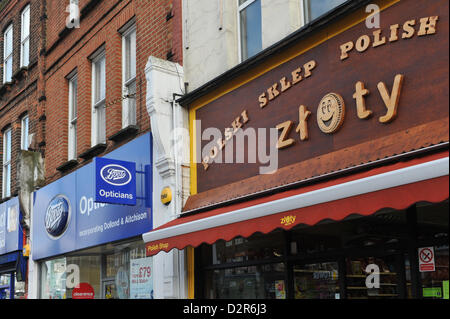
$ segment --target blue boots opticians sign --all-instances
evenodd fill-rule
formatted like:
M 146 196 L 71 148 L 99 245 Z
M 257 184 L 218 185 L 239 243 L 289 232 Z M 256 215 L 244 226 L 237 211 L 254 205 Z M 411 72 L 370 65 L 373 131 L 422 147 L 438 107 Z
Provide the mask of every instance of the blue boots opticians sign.
M 136 164 L 132 162 L 123 161 L 97 157 L 99 158 L 95 158 L 95 168 L 96 172 L 95 177 L 95 202 L 128 205 L 136 205 Z

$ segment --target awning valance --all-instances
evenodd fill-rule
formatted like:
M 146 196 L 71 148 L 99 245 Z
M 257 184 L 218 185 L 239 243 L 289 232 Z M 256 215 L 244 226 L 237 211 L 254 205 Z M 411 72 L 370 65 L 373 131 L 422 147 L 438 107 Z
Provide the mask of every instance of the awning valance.
M 435 203 L 449 198 L 449 164 L 448 151 L 380 167 L 367 171 L 299 188 L 189 216 L 183 216 L 143 235 L 148 256 L 173 249 L 182 249 L 188 246 L 196 247 L 203 243 L 211 244 L 220 239 L 229 240 L 237 236 L 248 237 L 256 232 L 269 233 L 277 228 L 288 229 L 300 224 L 313 225 L 325 219 L 340 220 L 352 214 L 367 216 L 387 207 L 399 210 L 404 209 L 415 203 L 423 201 Z

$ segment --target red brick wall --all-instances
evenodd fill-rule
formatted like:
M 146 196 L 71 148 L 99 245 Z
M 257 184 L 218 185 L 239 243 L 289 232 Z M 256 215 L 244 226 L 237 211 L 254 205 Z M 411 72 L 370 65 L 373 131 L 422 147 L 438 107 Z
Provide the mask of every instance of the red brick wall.
M 10 24 L 13 23 L 13 75 L 20 69 L 20 45 L 21 13 L 26 5 L 30 3 L 30 37 L 29 66 L 27 72 L 22 73 L 23 76 L 13 79 L 13 84 L 3 88 L 0 92 L 0 128 L 1 132 L 0 141 L 0 162 L 3 162 L 3 133 L 6 128 L 12 128 L 11 181 L 11 196 L 16 195 L 18 190 L 17 183 L 17 161 L 19 156 L 21 143 L 21 119 L 24 114 L 29 114 L 29 133 L 37 133 L 38 129 L 38 88 L 40 79 L 39 64 L 39 53 L 41 46 L 41 14 L 42 8 L 40 0 L 23 1 L 11 0 L 3 9 L 0 13 L 0 87 L 3 87 L 3 33 Z M 3 179 L 3 173 L 2 166 L 0 166 L 0 201 Z
M 137 123 L 140 129 L 139 134 L 150 131 L 150 122 L 145 103 L 146 93 L 145 66 L 150 55 L 165 59 L 170 51 L 174 54 L 171 60 L 181 63 L 181 39 L 181 30 L 175 33 L 174 28 L 181 27 L 181 0 L 175 0 L 176 4 L 172 5 L 173 0 L 109 0 L 98 2 L 92 11 L 81 17 L 80 28 L 67 30 L 63 37 L 58 36 L 65 27 L 67 13 L 61 4 L 48 4 L 46 25 L 47 39 L 45 62 L 45 116 L 45 164 L 47 183 L 63 176 L 55 169 L 67 161 L 68 111 L 68 83 L 65 77 L 76 68 L 78 75 L 78 120 L 77 149 L 78 155 L 91 148 L 91 82 L 92 72 L 89 58 L 100 46 L 105 45 L 106 61 L 106 135 L 107 139 L 122 128 L 122 102 L 109 105 L 109 102 L 120 99 L 122 92 L 122 39 L 119 30 L 134 17 L 136 22 L 136 64 L 137 73 L 136 80 L 137 90 L 136 103 Z M 107 140 L 106 153 L 126 142 L 118 143 Z M 93 0 L 79 1 L 81 9 Z M 78 158 L 79 164 L 75 169 L 86 163 Z M 168 12 L 172 12 L 173 17 L 167 20 Z

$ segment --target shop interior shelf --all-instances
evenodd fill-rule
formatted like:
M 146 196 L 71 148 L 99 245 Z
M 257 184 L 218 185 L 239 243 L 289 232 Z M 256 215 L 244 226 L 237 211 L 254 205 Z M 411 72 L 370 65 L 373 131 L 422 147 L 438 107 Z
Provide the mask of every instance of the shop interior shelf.
M 360 274 L 354 274 L 356 275 L 349 274 L 351 275 L 346 275 L 346 277 L 351 278 L 364 278 L 368 275 Z M 379 275 L 397 275 L 397 273 L 391 272 L 380 272 Z
M 347 286 L 347 289 L 352 290 L 358 290 L 371 289 L 373 288 L 362 287 L 364 286 Z M 380 283 L 380 286 L 397 286 L 397 284 L 393 283 Z

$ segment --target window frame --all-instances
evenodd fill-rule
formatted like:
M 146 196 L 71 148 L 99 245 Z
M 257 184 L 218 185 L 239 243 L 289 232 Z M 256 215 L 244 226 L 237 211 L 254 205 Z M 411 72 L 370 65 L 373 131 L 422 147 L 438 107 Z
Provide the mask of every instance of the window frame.
M 237 21 L 238 49 L 238 57 L 239 63 L 240 63 L 246 60 L 251 57 L 247 57 L 246 59 L 243 59 L 242 44 L 242 40 L 241 19 L 241 12 L 245 10 L 249 6 L 259 0 L 245 0 L 245 2 L 241 4 L 239 4 L 239 0 L 236 0 L 237 6 Z M 261 41 L 262 39 L 262 24 L 261 26 Z M 262 23 L 262 15 L 261 17 L 261 25 Z M 262 51 L 262 47 L 261 45 L 261 49 Z M 260 4 L 261 6 L 261 1 Z
M 3 34 L 3 83 L 11 82 L 12 80 L 13 67 L 14 37 L 14 33 L 13 24 L 11 23 L 5 30 Z M 11 35 L 11 51 L 8 55 L 7 53 L 7 36 L 10 31 Z M 6 67 L 8 60 L 11 60 L 11 78 L 7 80 L 7 67 Z
M 21 118 L 21 150 L 28 150 L 29 140 L 29 116 L 30 115 L 26 114 Z
M 12 129 L 13 128 L 9 127 L 3 131 L 2 137 L 3 141 L 3 145 L 2 168 L 2 198 L 6 198 L 11 196 L 11 167 L 12 147 L 11 142 L 12 144 Z M 9 159 L 7 158 L 9 153 Z
M 123 96 L 128 96 L 122 100 L 122 128 L 132 125 L 136 125 L 137 120 L 136 117 L 137 110 L 136 109 L 136 97 L 129 97 L 130 91 L 130 87 L 134 82 L 135 90 L 135 95 L 136 93 L 137 61 L 136 54 L 136 28 L 135 21 L 131 20 L 123 29 L 125 30 L 121 32 L 122 38 L 122 90 Z M 134 75 L 128 75 L 131 74 L 130 69 L 133 69 L 133 66 L 131 66 L 131 57 L 127 54 L 128 50 L 128 40 L 132 34 L 134 34 L 134 53 L 135 57 L 134 61 Z M 130 120 L 131 104 L 133 98 L 134 100 L 134 113 Z M 133 48 L 130 48 L 130 53 L 131 51 Z
M 99 144 L 106 143 L 106 52 L 104 47 L 102 47 L 96 51 L 96 53 L 91 57 L 92 71 L 91 95 L 92 101 L 92 111 L 91 109 L 92 117 L 91 145 L 92 147 Z M 103 83 L 99 83 L 99 87 L 97 87 L 97 68 L 102 66 L 98 64 L 103 60 L 104 63 Z M 104 118 L 100 117 L 98 111 L 102 106 L 104 109 Z M 104 97 L 101 97 L 101 93 L 102 85 L 104 90 Z M 102 133 L 103 137 L 100 137 L 99 131 L 100 129 L 104 131 Z M 100 97 L 96 96 L 100 93 Z M 99 122 L 103 119 L 102 123 Z
M 77 127 L 78 105 L 78 75 L 76 72 L 67 77 L 69 89 L 68 96 L 68 160 L 76 160 L 77 156 Z
M 348 0 L 344 0 L 344 2 L 336 6 L 330 7 L 327 11 L 323 12 L 320 16 L 316 17 L 313 19 L 311 19 L 310 12 L 310 1 L 312 0 L 302 0 L 301 3 L 301 9 L 303 10 L 303 14 L 302 17 L 304 21 L 303 20 L 303 25 L 304 25 L 316 19 L 334 9 L 338 6 L 341 5 L 347 1 Z
M 20 55 L 20 66 L 23 67 L 28 67 L 29 63 L 30 51 L 30 46 L 31 16 L 31 11 L 30 4 L 29 4 L 22 10 L 21 15 L 21 34 Z M 24 37 L 25 32 L 24 27 L 24 16 L 27 12 L 28 13 L 26 17 L 28 21 L 28 26 L 27 35 Z M 27 51 L 26 53 L 27 55 L 26 64 L 24 61 L 24 56 L 25 58 L 24 51 L 24 45 L 27 41 L 28 44 Z

